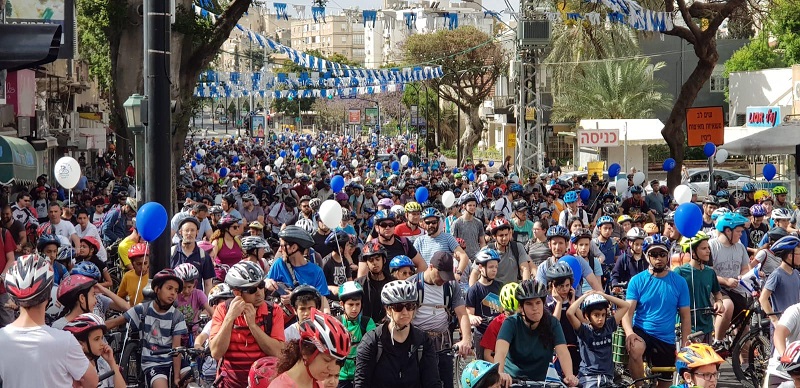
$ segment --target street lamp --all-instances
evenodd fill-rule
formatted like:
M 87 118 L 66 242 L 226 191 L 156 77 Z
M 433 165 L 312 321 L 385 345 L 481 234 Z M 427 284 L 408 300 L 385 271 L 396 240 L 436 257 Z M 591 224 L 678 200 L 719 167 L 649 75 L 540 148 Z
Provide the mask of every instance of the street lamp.
M 138 94 L 133 94 L 123 104 L 128 128 L 130 129 L 134 136 L 134 147 L 135 149 L 134 160 L 136 175 L 136 197 L 137 201 L 142 202 L 145 185 L 145 149 L 144 128 L 147 124 L 148 110 L 148 101 L 146 97 Z

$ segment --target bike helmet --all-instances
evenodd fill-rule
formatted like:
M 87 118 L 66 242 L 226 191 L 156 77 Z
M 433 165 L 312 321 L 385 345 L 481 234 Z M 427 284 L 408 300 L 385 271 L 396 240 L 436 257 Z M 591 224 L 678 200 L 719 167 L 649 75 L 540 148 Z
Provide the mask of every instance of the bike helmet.
M 614 225 L 614 221 L 612 217 L 605 215 L 600 217 L 597 221 L 596 226 L 599 227 L 606 224 Z
M 768 237 L 770 242 L 774 242 L 788 235 L 788 233 L 784 228 L 778 227 L 774 227 L 768 231 L 767 234 Z
M 222 208 L 218 205 L 214 205 L 209 208 L 209 213 L 213 215 L 214 214 L 222 214 L 223 212 Z
M 39 238 L 37 242 L 37 252 L 43 252 L 46 246 L 52 244 L 56 245 L 57 249 L 61 247 L 61 243 L 59 237 L 54 234 L 42 234 Z
M 395 221 L 396 217 L 396 216 L 393 212 L 386 210 L 380 210 L 375 213 L 374 218 L 374 223 L 378 224 L 379 223 L 383 221 Z
M 167 269 L 163 269 L 156 274 L 151 281 L 151 285 L 152 289 L 162 286 L 166 281 L 170 280 L 174 280 L 178 285 L 178 293 L 182 292 L 183 288 L 183 280 L 177 276 L 174 270 L 169 268 Z
M 574 274 L 571 268 L 568 263 L 559 261 L 552 265 L 548 267 L 545 274 L 548 282 L 557 280 L 562 279 L 568 279 L 572 280 L 574 278 Z
M 708 204 L 716 206 L 718 206 L 720 205 L 719 201 L 717 197 L 713 195 L 709 195 L 705 197 L 703 201 L 703 204 Z
M 321 207 L 322 201 L 320 198 L 314 198 L 309 201 L 309 205 L 312 209 L 314 212 L 318 212 L 320 207 Z
M 240 222 L 242 220 L 238 217 L 234 216 L 230 214 L 225 214 L 227 215 L 223 215 L 217 223 L 218 228 L 223 229 L 227 229 L 231 227 L 231 226 Z
M 75 265 L 70 272 L 70 275 L 82 275 L 94 279 L 99 282 L 100 282 L 102 278 L 102 274 L 98 267 L 93 263 L 89 261 L 85 260 L 80 262 Z
M 149 243 L 137 243 L 129 248 L 128 253 L 128 258 L 131 260 L 138 257 L 148 256 L 150 255 L 149 248 Z
M 527 201 L 523 199 L 519 199 L 519 200 L 514 201 L 512 205 L 514 211 L 527 211 L 529 208 Z
M 349 331 L 343 325 L 339 320 L 314 308 L 311 311 L 310 317 L 299 324 L 299 332 L 301 341 L 310 343 L 314 345 L 320 353 L 326 354 L 340 361 L 345 359 L 349 354 L 351 346 L 351 340 Z M 313 355 L 309 362 L 313 361 Z
M 565 193 L 563 197 L 563 201 L 568 204 L 577 202 L 578 198 L 578 193 L 574 191 L 570 191 Z
M 727 213 L 730 213 L 730 209 L 723 207 L 722 207 L 713 211 L 711 216 L 712 222 L 716 222 L 721 216 Z
M 259 236 L 247 236 L 241 239 L 241 246 L 244 251 L 247 252 L 253 251 L 262 248 L 268 249 L 269 247 L 268 243 L 263 237 Z
M 699 244 L 703 241 L 709 240 L 710 236 L 700 230 L 695 236 L 690 238 L 686 237 L 682 237 L 680 241 L 680 245 L 683 252 L 690 252 L 690 248 L 692 250 L 696 249 Z
M 196 218 L 192 216 L 185 216 L 178 224 L 178 228 L 176 229 L 180 230 L 184 224 L 189 223 L 194 224 L 199 230 L 200 226 L 200 221 Z
M 556 225 L 549 227 L 546 233 L 546 238 L 548 242 L 553 238 L 558 237 L 564 238 L 565 241 L 568 241 L 570 238 L 570 234 L 568 230 L 564 227 L 559 225 Z
M 751 215 L 750 208 L 746 207 L 739 207 L 735 209 L 734 212 L 743 216 L 744 217 L 749 218 Z
M 291 225 L 286 227 L 278 233 L 278 237 L 283 240 L 289 243 L 297 244 L 304 250 L 310 248 L 316 243 L 310 233 L 303 229 L 295 225 Z
M 648 236 L 647 232 L 643 229 L 638 227 L 633 227 L 627 232 L 626 237 L 629 240 L 633 240 L 644 239 Z
M 463 369 L 461 376 L 461 388 L 473 388 L 482 384 L 482 379 L 488 374 L 497 371 L 499 364 L 480 360 L 473 360 Z
M 523 280 L 520 284 L 515 294 L 516 298 L 519 302 L 523 302 L 527 300 L 539 298 L 544 299 L 549 293 L 545 284 L 540 283 L 535 280 L 530 279 L 528 280 Z
M 383 256 L 385 259 L 387 256 L 387 252 L 384 246 L 377 242 L 373 242 L 364 245 L 361 251 L 362 259 L 367 260 L 368 257 L 379 255 Z
M 491 193 L 493 198 L 495 199 L 499 199 L 503 194 L 503 190 L 501 188 L 497 187 L 493 189 Z
M 405 281 L 399 280 L 395 280 L 386 284 L 381 291 L 381 302 L 386 306 L 402 303 L 418 302 L 418 294 L 416 284 Z
M 664 217 L 664 222 L 667 223 L 674 223 L 675 212 L 673 211 L 669 211 Z
M 86 340 L 88 336 L 93 330 L 100 329 L 102 330 L 104 334 L 108 331 L 107 327 L 103 318 L 93 313 L 82 313 L 64 326 L 63 330 L 68 331 L 76 337 L 82 340 Z
M 196 280 L 200 277 L 200 273 L 195 265 L 191 263 L 182 263 L 174 268 L 175 275 L 180 278 L 185 282 L 191 282 Z
M 504 285 L 501 289 L 499 297 L 501 305 L 505 311 L 512 312 L 516 312 L 519 307 L 519 303 L 516 297 L 516 293 L 520 283 L 512 282 Z
M 439 211 L 432 207 L 428 207 L 422 211 L 422 217 L 423 221 L 425 219 L 434 217 L 439 218 L 441 217 L 441 213 Z
M 786 348 L 783 354 L 780 358 L 781 365 L 784 371 L 791 375 L 797 375 L 800 370 L 800 341 L 792 341 Z
M 67 262 L 71 262 L 76 255 L 76 252 L 74 248 L 65 246 L 60 248 L 57 255 L 56 260 L 59 261 Z
M 405 212 L 419 212 L 423 211 L 421 206 L 418 202 L 413 201 L 409 202 L 405 205 Z
M 391 260 L 389 264 L 390 272 L 393 272 L 401 268 L 407 267 L 416 269 L 416 267 L 412 260 L 408 256 L 402 255 L 398 255 Z
M 643 188 L 642 187 L 638 185 L 635 185 L 630 188 L 631 195 L 632 194 L 640 194 L 643 192 Z
M 781 238 L 770 246 L 770 249 L 774 255 L 781 257 L 786 257 L 789 253 L 793 253 L 795 248 L 800 244 L 800 239 L 796 236 L 792 235 L 788 235 Z
M 659 232 L 659 229 L 657 225 L 651 222 L 652 223 L 646 223 L 643 227 L 644 231 L 648 234 L 654 234 Z
M 81 237 L 80 242 L 86 242 L 86 243 L 90 248 L 94 248 L 95 252 L 95 254 L 100 251 L 101 247 L 101 245 L 98 240 L 94 237 L 90 236 L 86 236 L 82 238 Z
M 512 192 L 522 193 L 524 191 L 523 186 L 517 183 L 514 183 L 509 186 L 509 191 Z
M 489 248 L 484 248 L 476 254 L 476 256 L 474 260 L 475 264 L 482 265 L 486 265 L 490 261 L 496 261 L 499 263 L 501 259 L 499 252 L 493 249 Z
M 750 207 L 750 211 L 752 216 L 755 217 L 762 217 L 766 216 L 766 209 L 760 204 L 755 204 Z
M 388 209 L 394 206 L 394 202 L 389 198 L 383 198 L 379 200 L 377 205 L 380 206 L 384 207 Z
M 784 208 L 777 208 L 773 210 L 771 214 L 771 218 L 775 220 L 790 220 L 792 217 L 792 215 L 789 210 L 788 210 Z
M 716 197 L 720 200 L 728 201 L 730 195 L 728 191 L 726 190 L 720 190 L 716 193 Z
M 95 279 L 81 275 L 70 275 L 63 279 L 58 287 L 57 294 L 57 301 L 67 308 L 71 308 L 77 300 L 79 296 L 92 289 L 97 283 Z
M 587 238 L 591 240 L 592 238 L 592 234 L 590 230 L 583 228 L 579 228 L 572 234 L 570 238 L 570 242 L 574 244 L 581 239 Z
M 322 305 L 322 297 L 318 290 L 312 286 L 308 285 L 301 285 L 294 289 L 291 294 L 290 299 L 291 306 L 295 306 L 297 301 L 300 296 L 305 295 L 310 295 L 314 301 L 317 307 Z
M 316 225 L 315 227 L 316 222 L 314 220 L 307 218 L 301 218 L 295 222 L 294 226 L 298 227 L 304 230 L 311 235 L 313 235 L 316 230 Z
M 265 275 L 263 271 L 259 265 L 253 262 L 243 260 L 230 267 L 225 277 L 225 282 L 233 289 L 244 289 L 257 286 L 264 281 Z
M 35 254 L 30 254 L 19 257 L 14 264 L 8 271 L 5 276 L 4 284 L 7 290 L 17 301 L 23 307 L 28 307 L 37 305 L 45 301 L 50 295 L 54 280 L 54 274 L 49 261 L 46 257 Z
M 617 223 L 621 225 L 621 224 L 625 222 L 629 222 L 633 223 L 633 218 L 628 215 L 624 214 L 625 215 L 620 215 L 617 220 Z
M 504 229 L 513 230 L 512 226 L 508 220 L 502 217 L 496 217 L 490 222 L 489 226 L 489 230 L 491 235 L 496 235 L 500 231 Z
M 405 209 L 402 205 L 396 204 L 395 205 L 391 207 L 390 211 L 395 214 L 397 218 L 398 218 L 402 217 L 405 213 Z
M 590 314 L 592 311 L 600 309 L 601 310 L 608 309 L 610 305 L 606 298 L 599 294 L 593 294 L 586 297 L 581 304 L 580 308 L 583 314 Z
M 355 298 L 362 298 L 364 293 L 362 285 L 354 281 L 349 281 L 340 285 L 338 294 L 339 300 L 343 303 L 350 299 Z
M 612 216 L 612 217 L 618 214 L 619 213 L 619 209 L 618 208 L 615 204 L 611 203 L 605 203 L 602 208 L 604 216 L 605 215 Z
M 659 234 L 655 234 L 645 238 L 643 244 L 643 250 L 645 253 L 652 249 L 659 248 L 664 250 L 668 252 L 670 251 L 671 245 L 667 237 L 663 236 Z
M 716 222 L 716 228 L 718 232 L 723 232 L 727 229 L 735 229 L 736 227 L 743 226 L 748 222 L 748 219 L 736 213 L 730 213 L 730 212 L 722 215 Z
M 225 283 L 220 283 L 210 289 L 208 297 L 208 301 L 211 306 L 214 306 L 218 303 L 223 300 L 231 299 L 235 297 L 229 285 Z
M 755 193 L 756 189 L 757 190 L 754 184 L 750 183 L 746 183 L 742 188 L 741 191 L 745 193 Z
M 725 362 L 710 345 L 702 343 L 695 343 L 683 348 L 678 352 L 676 359 L 676 368 L 680 371 L 684 371 L 687 369 L 693 369 L 708 365 L 719 365 Z
M 470 193 L 466 193 L 460 197 L 459 202 L 462 206 L 470 202 L 475 202 L 477 205 L 478 201 L 477 198 L 474 194 Z
M 273 379 L 278 375 L 277 370 L 279 360 L 277 357 L 267 356 L 256 360 L 250 368 L 248 375 L 248 388 L 267 388 Z
M 788 189 L 787 191 L 786 187 L 782 186 L 778 185 L 780 186 L 776 186 L 772 189 L 772 193 L 775 195 L 788 194 Z

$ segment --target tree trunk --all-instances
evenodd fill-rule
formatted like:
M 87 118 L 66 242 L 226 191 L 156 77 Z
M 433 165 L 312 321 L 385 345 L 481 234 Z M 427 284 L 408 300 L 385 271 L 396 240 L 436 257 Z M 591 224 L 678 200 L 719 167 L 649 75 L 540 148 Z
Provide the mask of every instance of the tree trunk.
M 681 183 L 681 174 L 684 157 L 686 134 L 684 127 L 686 109 L 692 106 L 699 91 L 710 78 L 718 59 L 718 55 L 716 47 L 716 41 L 713 37 L 707 41 L 695 43 L 695 51 L 698 57 L 698 63 L 688 78 L 683 84 L 667 121 L 661 132 L 669 147 L 671 156 L 676 162 L 676 167 L 668 173 L 667 186 L 673 189 Z
M 465 131 L 462 134 L 460 143 L 462 151 L 461 155 L 463 159 L 458 161 L 458 166 L 462 165 L 467 158 L 472 159 L 474 149 L 480 140 L 484 129 L 484 124 L 480 116 L 480 105 L 473 105 L 469 107 L 469 111 L 462 110 L 466 115 Z

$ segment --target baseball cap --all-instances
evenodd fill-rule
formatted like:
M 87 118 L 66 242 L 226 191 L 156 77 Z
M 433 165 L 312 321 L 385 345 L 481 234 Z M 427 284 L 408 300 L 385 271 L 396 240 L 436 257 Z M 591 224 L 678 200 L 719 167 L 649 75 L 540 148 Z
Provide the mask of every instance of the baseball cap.
M 447 281 L 451 281 L 455 280 L 454 272 L 453 271 L 454 265 L 453 256 L 450 252 L 438 251 L 434 253 L 431 259 L 430 264 L 432 267 L 437 269 L 442 280 Z

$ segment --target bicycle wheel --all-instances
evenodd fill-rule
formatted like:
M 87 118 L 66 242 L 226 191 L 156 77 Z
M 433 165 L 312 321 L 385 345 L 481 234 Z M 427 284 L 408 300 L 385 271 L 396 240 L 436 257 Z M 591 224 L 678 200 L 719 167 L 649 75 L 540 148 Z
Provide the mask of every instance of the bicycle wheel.
M 731 354 L 732 367 L 736 377 L 744 388 L 756 388 L 760 387 L 765 375 L 765 372 L 769 358 L 772 352 L 772 347 L 769 338 L 760 330 L 758 331 L 752 331 L 734 344 Z
M 140 388 L 145 388 L 144 378 L 139 364 L 141 357 L 141 350 L 138 341 L 129 341 L 125 346 L 121 355 L 119 364 L 122 370 L 123 376 L 128 387 L 131 388 L 135 387 Z
M 456 354 L 453 359 L 454 361 L 454 385 L 452 386 L 461 388 L 461 376 L 463 371 L 466 367 L 468 363 L 472 361 L 475 358 L 471 356 L 469 357 L 463 357 L 458 354 Z

